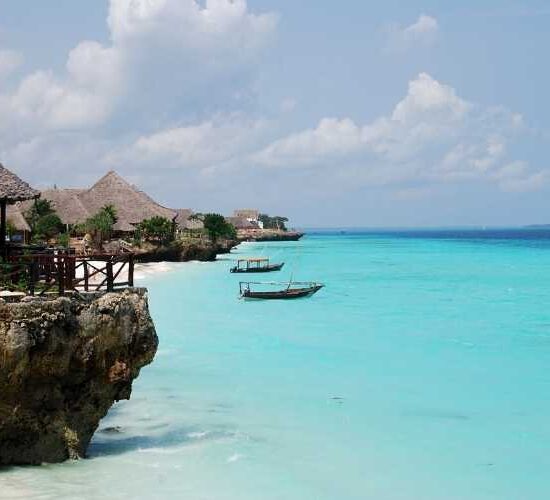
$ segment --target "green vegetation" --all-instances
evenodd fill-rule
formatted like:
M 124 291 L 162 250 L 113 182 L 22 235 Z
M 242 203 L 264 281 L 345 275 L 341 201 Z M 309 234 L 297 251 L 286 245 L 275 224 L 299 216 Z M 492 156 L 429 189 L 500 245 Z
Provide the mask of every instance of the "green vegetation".
M 6 232 L 9 237 L 11 238 L 17 231 L 17 229 L 13 223 L 9 220 L 7 220 Z
M 57 239 L 60 246 L 65 248 L 69 248 L 70 244 L 70 237 L 69 233 L 63 233 L 59 235 Z
M 174 240 L 174 224 L 168 219 L 160 216 L 156 216 L 149 219 L 143 220 L 139 226 L 138 231 L 141 237 L 148 241 L 152 241 L 156 242 L 160 245 L 164 245 Z
M 61 220 L 52 207 L 48 200 L 37 199 L 26 215 L 26 218 L 31 228 L 32 236 L 33 241 L 45 241 L 63 232 L 65 228 Z
M 213 243 L 217 242 L 219 238 L 236 239 L 236 231 L 234 226 L 226 221 L 226 220 L 222 215 L 213 213 L 204 214 L 204 227 Z
M 259 219 L 263 224 L 264 229 L 275 229 L 285 231 L 287 231 L 286 223 L 287 223 L 289 219 L 285 217 L 279 216 L 274 216 L 272 217 L 266 214 L 260 214 Z
M 100 245 L 103 240 L 109 239 L 113 231 L 113 227 L 117 221 L 116 208 L 112 205 L 106 205 L 100 209 L 97 213 L 84 222 L 84 230 L 92 234 L 97 245 Z

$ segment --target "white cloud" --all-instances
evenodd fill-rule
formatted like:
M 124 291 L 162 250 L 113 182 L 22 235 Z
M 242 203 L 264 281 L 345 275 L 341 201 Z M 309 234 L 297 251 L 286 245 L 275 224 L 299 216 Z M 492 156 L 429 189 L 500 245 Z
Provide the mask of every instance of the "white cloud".
M 471 109 L 472 105 L 458 97 L 454 89 L 435 80 L 429 75 L 423 73 L 409 83 L 408 93 L 395 107 L 389 116 L 380 118 L 369 124 L 360 127 L 352 119 L 323 118 L 316 128 L 297 133 L 275 142 L 259 153 L 258 159 L 264 163 L 274 165 L 297 164 L 305 165 L 322 163 L 330 157 L 355 153 L 360 151 L 375 153 L 388 159 L 401 160 L 411 156 L 424 146 L 431 144 L 437 139 L 453 135 Z
M 421 14 L 415 23 L 408 26 L 396 25 L 388 27 L 388 48 L 391 50 L 402 51 L 410 49 L 416 46 L 427 46 L 432 45 L 435 41 L 439 32 L 439 24 L 436 18 L 425 14 Z
M 514 161 L 498 169 L 493 175 L 496 180 L 503 191 L 512 192 L 526 192 L 539 190 L 546 185 L 550 177 L 549 173 L 544 170 L 532 172 L 527 163 L 523 161 Z
M 325 173 L 337 165 L 348 169 L 356 183 L 389 184 L 417 180 L 432 182 L 446 182 L 468 180 L 482 180 L 496 183 L 504 190 L 514 190 L 542 187 L 547 176 L 531 169 L 523 161 L 522 168 L 501 167 L 506 160 L 508 144 L 521 129 L 522 121 L 518 115 L 501 108 L 483 109 L 459 97 L 453 88 L 437 81 L 427 74 L 423 73 L 409 83 L 408 93 L 394 108 L 391 113 L 362 126 L 351 119 L 323 118 L 316 127 L 296 133 L 275 141 L 253 156 L 254 161 L 265 166 L 275 168 L 307 168 L 324 169 Z
M 433 17 L 426 15 L 422 14 L 415 23 L 405 28 L 403 32 L 406 37 L 413 38 L 420 38 L 438 31 L 439 28 L 437 20 Z
M 109 164 L 114 167 L 128 163 L 135 165 L 146 165 L 162 162 L 164 168 L 179 169 L 213 168 L 237 158 L 241 158 L 252 151 L 268 128 L 268 123 L 264 120 L 259 119 L 253 120 L 237 114 L 227 116 L 221 115 L 197 124 L 167 128 L 148 135 L 144 135 L 138 138 L 130 145 L 108 155 L 105 160 Z
M 254 157 L 257 162 L 267 165 L 292 167 L 313 164 L 319 161 L 328 162 L 332 157 L 350 154 L 361 149 L 364 144 L 361 130 L 351 119 L 324 118 L 316 128 L 307 130 L 276 141 Z
M 82 41 L 69 54 L 64 75 L 56 75 L 49 71 L 38 71 L 25 77 L 14 92 L 0 95 L 0 109 L 5 127 L 18 132 L 80 129 L 105 123 L 115 113 L 141 112 L 145 106 L 154 107 L 157 112 L 168 113 L 173 109 L 174 100 L 192 99 L 205 88 L 212 100 L 217 84 L 224 94 L 231 85 L 222 79 L 227 74 L 230 81 L 240 82 L 236 76 L 247 72 L 276 28 L 277 17 L 272 13 L 256 15 L 249 11 L 245 0 L 207 0 L 204 5 L 196 0 L 110 0 L 108 20 L 112 43 L 108 47 L 94 41 Z M 0 74 L 15 67 L 16 57 L 4 50 L 0 55 Z

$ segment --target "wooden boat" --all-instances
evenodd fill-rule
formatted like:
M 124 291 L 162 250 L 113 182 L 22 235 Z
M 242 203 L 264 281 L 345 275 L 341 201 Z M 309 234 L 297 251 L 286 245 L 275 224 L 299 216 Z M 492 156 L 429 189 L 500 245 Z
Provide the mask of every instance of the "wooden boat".
M 262 273 L 280 271 L 283 267 L 285 263 L 271 264 L 268 258 L 247 258 L 237 260 L 236 266 L 232 267 L 230 270 L 231 273 Z
M 324 287 L 324 284 L 313 282 L 293 282 L 287 283 L 265 282 L 261 283 L 245 282 L 240 282 L 240 292 L 241 298 L 248 299 L 280 299 L 280 300 L 310 297 Z M 270 291 L 255 291 L 250 287 L 254 285 L 285 285 L 286 287 L 282 289 Z

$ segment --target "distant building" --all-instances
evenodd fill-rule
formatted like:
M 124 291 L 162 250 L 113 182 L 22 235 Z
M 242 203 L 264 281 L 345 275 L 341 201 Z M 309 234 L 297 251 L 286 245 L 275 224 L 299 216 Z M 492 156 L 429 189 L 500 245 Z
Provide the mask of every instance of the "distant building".
M 253 224 L 256 228 L 263 229 L 263 223 L 259 220 L 260 214 L 259 210 L 253 209 L 238 209 L 234 211 L 233 218 L 238 219 L 243 219 Z
M 251 220 L 241 217 L 237 217 L 226 217 L 226 221 L 233 225 L 237 230 L 252 229 L 261 229 L 257 221 Z
M 182 231 L 189 230 L 199 230 L 204 228 L 204 224 L 201 217 L 197 217 L 191 209 L 177 209 L 176 211 L 177 215 L 175 221 L 177 225 L 178 230 Z

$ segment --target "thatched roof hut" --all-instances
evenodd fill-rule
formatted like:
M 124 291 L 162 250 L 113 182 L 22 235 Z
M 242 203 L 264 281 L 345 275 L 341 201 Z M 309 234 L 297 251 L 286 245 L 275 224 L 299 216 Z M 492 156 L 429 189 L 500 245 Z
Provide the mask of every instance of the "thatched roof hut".
M 7 219 L 8 223 L 11 223 L 18 232 L 30 232 L 31 229 L 22 212 L 18 205 L 7 205 Z
M 259 229 L 259 225 L 256 223 L 252 221 L 247 220 L 246 218 L 241 217 L 237 217 L 233 216 L 235 217 L 226 217 L 226 221 L 231 224 L 237 229 Z
M 233 217 L 237 218 L 246 219 L 250 221 L 254 221 L 259 219 L 260 214 L 259 210 L 255 209 L 236 209 L 235 211 L 234 209 Z
M 79 197 L 86 190 L 80 189 L 49 189 L 51 190 L 46 190 L 41 193 L 42 197 L 50 202 L 52 207 L 56 212 L 64 224 L 72 225 L 83 222 L 89 218 L 92 214 L 88 210 L 83 204 Z
M 75 224 L 84 222 L 106 205 L 112 205 L 116 208 L 118 220 L 114 227 L 115 230 L 123 232 L 133 232 L 138 224 L 147 219 L 158 216 L 173 220 L 177 217 L 176 211 L 169 209 L 158 204 L 145 193 L 129 183 L 114 171 L 110 171 L 89 189 L 56 189 L 44 191 L 42 197 L 50 201 L 64 224 Z
M 205 227 L 203 221 L 198 218 L 193 218 L 194 212 L 190 209 L 176 209 L 177 216 L 175 221 L 179 230 L 186 230 L 201 229 Z
M 5 257 L 6 249 L 7 206 L 16 202 L 21 201 L 38 198 L 41 194 L 32 188 L 25 182 L 8 170 L 0 163 L 0 257 Z
M 31 188 L 28 183 L 25 182 L 10 171 L 0 164 L 0 201 L 10 204 L 21 201 L 37 198 L 41 195 L 39 192 Z

